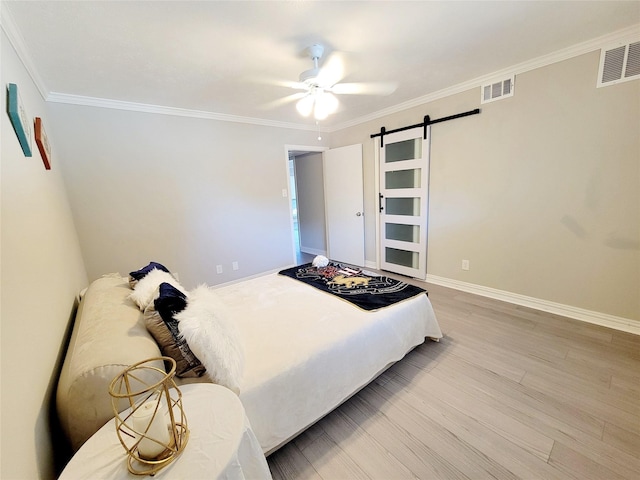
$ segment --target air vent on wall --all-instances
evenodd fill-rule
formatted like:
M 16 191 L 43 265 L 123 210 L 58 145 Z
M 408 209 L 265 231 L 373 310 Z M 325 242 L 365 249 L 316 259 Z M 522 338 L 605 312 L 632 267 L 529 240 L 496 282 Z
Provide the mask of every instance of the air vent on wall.
M 494 101 L 513 96 L 514 92 L 514 75 L 508 78 L 482 85 L 481 90 L 481 102 L 482 104 Z
M 600 87 L 612 85 L 640 78 L 640 41 L 632 43 L 605 48 L 601 49 L 601 54 L 597 86 Z

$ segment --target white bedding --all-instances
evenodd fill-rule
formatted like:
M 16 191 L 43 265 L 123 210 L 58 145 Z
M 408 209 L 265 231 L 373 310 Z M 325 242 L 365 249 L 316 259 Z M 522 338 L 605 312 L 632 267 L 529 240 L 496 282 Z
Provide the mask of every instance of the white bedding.
M 438 339 L 443 337 L 427 295 L 420 295 L 374 312 L 366 312 L 345 301 L 295 280 L 274 273 L 216 289 L 235 320 L 245 343 L 245 367 L 240 396 L 254 432 L 267 455 L 329 412 L 373 379 L 390 364 L 399 360 L 427 337 Z

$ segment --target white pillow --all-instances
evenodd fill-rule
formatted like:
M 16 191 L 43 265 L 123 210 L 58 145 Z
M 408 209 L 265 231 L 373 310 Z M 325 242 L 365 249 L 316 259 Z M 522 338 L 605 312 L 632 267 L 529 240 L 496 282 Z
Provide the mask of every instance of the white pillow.
M 244 346 L 236 325 L 227 313 L 223 303 L 215 292 L 204 284 L 189 292 L 186 308 L 173 317 L 178 321 L 178 330 L 193 352 L 205 367 L 210 378 L 215 382 L 226 387 L 239 394 L 241 381 L 244 368 Z
M 129 296 L 143 312 L 153 300 L 157 293 L 159 285 L 164 282 L 168 283 L 187 295 L 186 292 L 176 279 L 169 273 L 158 269 L 154 269 L 146 275 L 140 280 L 136 284 L 133 291 Z

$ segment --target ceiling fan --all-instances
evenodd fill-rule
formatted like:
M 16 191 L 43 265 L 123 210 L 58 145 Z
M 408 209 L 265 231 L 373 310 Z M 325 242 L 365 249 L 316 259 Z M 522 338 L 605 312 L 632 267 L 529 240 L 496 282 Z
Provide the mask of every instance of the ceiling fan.
M 315 120 L 324 120 L 330 114 L 335 112 L 340 104 L 336 95 L 351 94 L 387 95 L 393 93 L 397 87 L 397 83 L 391 82 L 361 83 L 339 83 L 345 76 L 343 56 L 336 52 L 333 53 L 319 66 L 325 50 L 322 44 L 314 44 L 307 49 L 314 66 L 300 74 L 298 82 L 287 82 L 287 86 L 304 91 L 289 96 L 282 100 L 298 100 L 296 106 L 299 113 L 306 117 L 313 113 Z

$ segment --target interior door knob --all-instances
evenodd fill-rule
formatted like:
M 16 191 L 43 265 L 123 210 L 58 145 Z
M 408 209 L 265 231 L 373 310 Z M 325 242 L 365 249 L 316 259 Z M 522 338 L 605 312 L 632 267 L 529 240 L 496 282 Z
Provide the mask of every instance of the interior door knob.
M 356 215 L 357 216 L 359 217 L 363 215 L 363 213 L 361 212 L 357 212 Z

